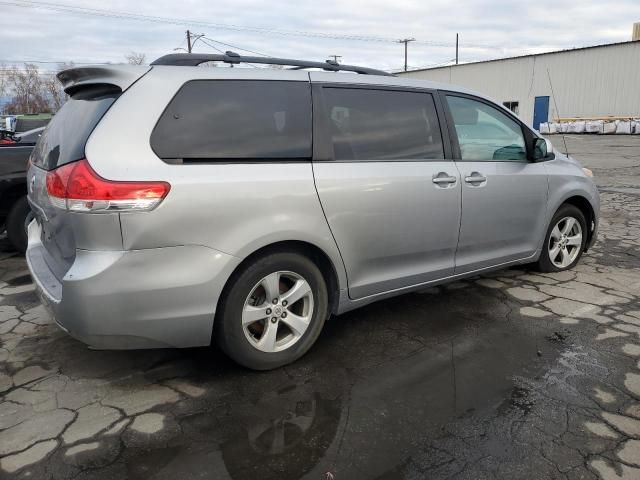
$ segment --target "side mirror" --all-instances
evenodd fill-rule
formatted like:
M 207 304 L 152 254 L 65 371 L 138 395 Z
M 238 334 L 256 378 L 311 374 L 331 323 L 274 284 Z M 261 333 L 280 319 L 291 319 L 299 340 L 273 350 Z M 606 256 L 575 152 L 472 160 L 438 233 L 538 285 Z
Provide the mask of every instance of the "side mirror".
M 533 157 L 534 161 L 538 161 L 547 160 L 555 158 L 553 146 L 549 139 L 543 138 L 535 138 L 534 142 Z

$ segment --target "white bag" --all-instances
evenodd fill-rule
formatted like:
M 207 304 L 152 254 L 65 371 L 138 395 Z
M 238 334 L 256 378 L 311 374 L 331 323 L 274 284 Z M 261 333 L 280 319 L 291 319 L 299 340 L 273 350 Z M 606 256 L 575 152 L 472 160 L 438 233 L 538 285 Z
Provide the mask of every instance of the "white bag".
M 578 121 L 574 122 L 574 132 L 572 133 L 585 133 L 586 126 L 586 122 L 584 121 Z
M 616 130 L 616 122 L 609 121 L 604 123 L 602 134 L 615 134 Z
M 566 122 L 562 122 L 558 125 L 560 125 L 560 132 L 563 133 L 567 133 L 568 131 L 569 124 Z
M 549 124 L 546 122 L 544 122 L 540 124 L 539 129 L 540 134 L 549 134 Z
M 589 133 L 602 133 L 603 129 L 604 121 L 600 120 L 594 120 L 592 121 L 587 121 L 586 124 L 586 132 Z
M 632 132 L 632 122 L 628 120 L 624 120 L 626 121 L 618 121 L 616 127 L 616 134 L 631 134 Z
M 632 133 L 636 134 L 640 134 L 640 119 L 634 119 L 632 123 L 632 127 L 633 129 Z
M 556 134 L 558 131 L 558 124 L 554 122 L 550 122 L 548 123 L 549 129 L 549 133 L 552 134 Z

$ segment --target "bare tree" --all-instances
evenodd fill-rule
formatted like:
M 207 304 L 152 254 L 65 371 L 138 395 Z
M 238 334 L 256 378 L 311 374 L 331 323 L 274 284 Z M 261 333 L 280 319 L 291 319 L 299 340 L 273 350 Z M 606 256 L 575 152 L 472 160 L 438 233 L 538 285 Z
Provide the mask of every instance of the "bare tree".
M 0 64 L 0 100 L 5 99 L 3 98 L 7 93 L 7 68 L 5 64 Z M 5 113 L 5 105 L 0 104 L 0 114 Z M 3 124 L 0 128 L 4 128 Z
M 25 63 L 23 69 L 15 66 L 6 69 L 6 88 L 12 95 L 12 99 L 4 109 L 9 112 L 27 114 L 51 112 L 51 110 L 46 98 L 44 91 L 42 79 L 37 65 Z
M 64 91 L 61 84 L 55 75 L 47 75 L 42 80 L 44 93 L 48 99 L 52 112 L 57 112 L 67 100 L 68 96 Z M 60 63 L 58 66 L 58 72 L 75 67 L 73 62 L 68 63 Z
M 129 64 L 136 65 L 141 65 L 145 64 L 146 60 L 146 55 L 143 53 L 133 52 L 129 53 L 131 54 L 125 55 L 125 58 Z
M 7 83 L 6 78 L 7 78 L 5 73 L 7 69 L 6 65 L 2 64 L 0 64 L 0 97 L 4 96 L 7 90 Z

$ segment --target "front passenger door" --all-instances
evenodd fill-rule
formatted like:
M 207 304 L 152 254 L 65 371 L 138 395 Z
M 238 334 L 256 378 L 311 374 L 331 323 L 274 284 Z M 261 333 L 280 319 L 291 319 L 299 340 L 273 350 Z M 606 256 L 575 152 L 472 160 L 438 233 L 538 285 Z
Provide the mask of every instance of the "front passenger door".
M 460 233 L 455 262 L 455 274 L 464 273 L 534 256 L 546 227 L 545 223 L 548 188 L 547 175 L 543 164 L 530 162 L 527 154 L 526 139 L 522 125 L 502 109 L 484 100 L 466 95 L 446 94 L 446 103 L 449 109 L 449 123 L 453 125 L 452 134 L 456 159 L 462 182 L 462 213 Z

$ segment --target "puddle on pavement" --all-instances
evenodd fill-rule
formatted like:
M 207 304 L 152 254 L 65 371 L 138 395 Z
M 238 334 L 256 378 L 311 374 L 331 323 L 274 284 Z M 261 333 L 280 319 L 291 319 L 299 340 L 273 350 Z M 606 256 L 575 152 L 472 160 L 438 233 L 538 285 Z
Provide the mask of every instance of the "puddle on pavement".
M 167 408 L 179 424 L 181 433 L 157 448 L 125 449 L 123 456 L 129 478 L 188 478 L 191 473 L 205 478 L 270 479 L 325 478 L 328 471 L 336 478 L 375 478 L 382 472 L 394 472 L 423 449 L 428 440 L 442 434 L 445 427 L 465 419 L 479 420 L 493 416 L 527 415 L 533 406 L 527 389 L 515 384 L 514 378 L 539 378 L 564 347 L 544 321 L 522 318 L 513 313 L 511 321 L 506 318 L 512 307 L 484 289 L 475 287 L 432 295 L 409 295 L 404 300 L 383 302 L 349 314 L 328 324 L 326 331 L 311 353 L 287 369 L 259 374 L 238 369 L 224 362 L 212 375 L 201 365 L 195 382 L 209 391 L 193 409 L 186 404 Z

